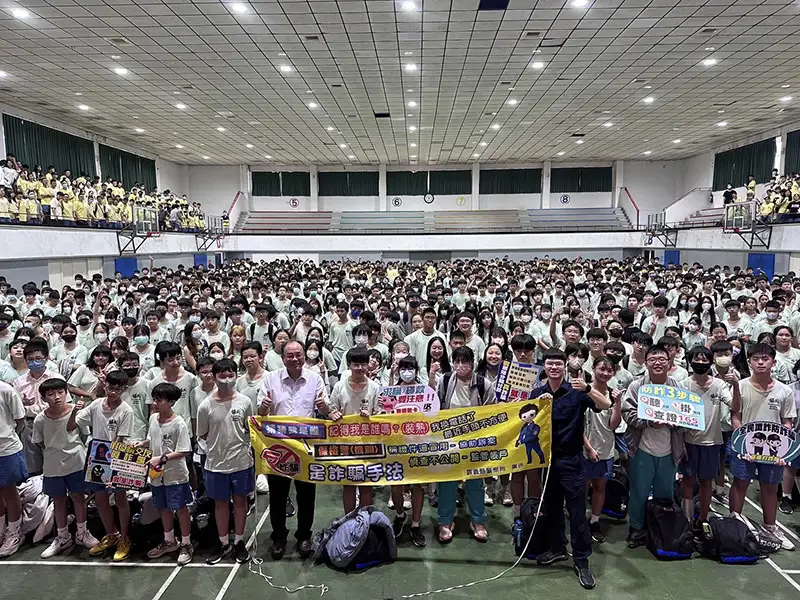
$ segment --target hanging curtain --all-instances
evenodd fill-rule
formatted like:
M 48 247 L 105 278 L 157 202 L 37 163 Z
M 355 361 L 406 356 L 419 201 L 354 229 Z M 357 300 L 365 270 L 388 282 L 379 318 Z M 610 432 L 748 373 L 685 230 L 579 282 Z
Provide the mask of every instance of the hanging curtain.
M 450 170 L 444 171 L 431 171 L 430 175 L 429 192 L 435 195 L 448 195 L 471 194 L 472 183 L 471 178 L 471 171 L 467 170 L 460 170 L 458 171 Z
M 311 196 L 310 185 L 310 172 L 283 172 L 280 174 L 281 180 L 281 196 Z
M 428 171 L 422 171 L 414 172 L 412 171 L 391 171 L 387 173 L 387 196 L 424 196 L 428 191 Z
M 344 172 L 318 172 L 318 196 L 350 196 L 348 181 L 348 173 Z
M 145 190 L 149 192 L 156 189 L 156 164 L 155 160 L 150 159 L 143 157 L 139 157 L 139 182 L 143 185 Z
M 281 196 L 281 184 L 280 173 L 276 172 L 258 172 L 252 172 L 252 192 L 253 196 L 260 196 L 277 197 Z
M 785 162 L 784 173 L 791 173 L 800 172 L 800 129 L 789 133 L 787 136 L 785 152 Z
M 480 172 L 479 194 L 532 194 L 541 193 L 541 183 L 542 169 L 487 169 Z
M 121 159 L 121 151 L 106 145 L 99 144 L 100 167 L 104 182 L 108 176 L 117 181 L 122 180 Z
M 49 166 L 54 166 L 59 174 L 67 170 L 71 171 L 73 178 L 83 175 L 91 178 L 96 172 L 93 141 L 72 135 L 28 121 L 4 114 L 3 122 L 7 152 L 15 154 L 22 164 L 27 164 L 32 168 L 40 164 L 46 171 Z
M 585 192 L 612 192 L 612 167 L 589 167 L 587 168 L 555 168 L 551 170 L 551 192 L 557 193 L 568 192 L 574 193 Z
M 728 184 L 734 187 L 741 187 L 747 184 L 749 176 L 753 175 L 758 183 L 770 180 L 777 150 L 775 139 L 771 138 L 766 140 L 715 154 L 713 181 L 713 191 L 725 190 Z M 787 143 L 787 158 L 789 151 Z
M 378 172 L 366 172 L 357 171 L 348 173 L 348 187 L 350 196 L 379 196 L 379 176 Z

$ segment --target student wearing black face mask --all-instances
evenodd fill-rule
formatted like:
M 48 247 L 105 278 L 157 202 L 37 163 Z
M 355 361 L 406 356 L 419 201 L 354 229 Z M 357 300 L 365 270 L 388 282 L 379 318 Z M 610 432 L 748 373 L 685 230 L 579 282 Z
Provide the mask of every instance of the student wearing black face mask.
M 694 527 L 698 531 L 707 520 L 712 497 L 714 481 L 720 468 L 720 457 L 723 447 L 721 404 L 731 406 L 734 397 L 739 395 L 738 381 L 731 386 L 723 380 L 710 375 L 714 357 L 713 353 L 706 347 L 698 346 L 687 352 L 687 361 L 693 373 L 690 377 L 678 382 L 678 386 L 700 395 L 704 399 L 705 421 L 705 431 L 685 429 L 684 435 L 686 454 L 678 467 L 683 475 L 681 482 L 682 508 L 688 520 L 693 521 L 695 508 L 693 498 L 695 482 L 699 480 L 700 490 L 700 509 L 699 520 Z

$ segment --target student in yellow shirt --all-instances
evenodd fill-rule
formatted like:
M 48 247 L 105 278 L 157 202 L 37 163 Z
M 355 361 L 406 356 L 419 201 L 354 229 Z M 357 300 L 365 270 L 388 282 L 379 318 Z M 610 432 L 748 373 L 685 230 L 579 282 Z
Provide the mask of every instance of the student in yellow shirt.
M 40 206 L 34 191 L 30 191 L 27 195 L 28 223 L 32 225 L 41 225 L 41 213 Z
M 85 227 L 89 226 L 89 212 L 87 203 L 83 197 L 77 197 L 72 203 L 76 225 L 80 227 Z
M 760 210 L 760 214 L 762 218 L 762 221 L 769 222 L 772 220 L 775 208 L 775 204 L 771 197 L 767 197 L 761 205 Z
M 114 229 L 118 229 L 121 228 L 121 224 L 119 216 L 119 212 L 118 208 L 116 204 L 116 200 L 112 198 L 112 199 L 107 206 L 106 209 L 107 220 L 110 227 Z
M 90 207 L 91 215 L 93 221 L 95 225 L 101 228 L 107 228 L 107 221 L 104 207 L 102 203 L 96 200 L 95 201 L 92 196 Z
M 28 220 L 28 201 L 22 194 L 18 193 L 16 195 L 17 219 L 20 224 L 27 224 Z
M 64 193 L 59 191 L 56 195 L 61 204 L 63 217 L 62 221 L 65 226 L 72 227 L 76 226 L 75 219 L 76 221 L 74 202 L 67 197 Z
M 0 224 L 9 224 L 12 222 L 11 213 L 11 204 L 8 198 L 5 193 L 4 189 L 0 188 Z

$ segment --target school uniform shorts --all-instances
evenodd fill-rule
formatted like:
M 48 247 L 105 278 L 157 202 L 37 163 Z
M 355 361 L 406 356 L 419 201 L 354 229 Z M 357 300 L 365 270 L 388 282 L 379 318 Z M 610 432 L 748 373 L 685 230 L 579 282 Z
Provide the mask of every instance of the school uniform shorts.
M 745 461 L 734 455 L 731 459 L 731 471 L 735 479 L 750 481 L 757 479 L 760 483 L 776 485 L 782 482 L 784 468 L 782 466 L 765 464 Z
M 701 480 L 711 480 L 715 479 L 719 472 L 720 457 L 724 445 L 701 445 L 686 443 L 686 455 L 681 462 L 679 466 L 680 472 L 684 475 L 697 478 Z
M 614 458 L 602 459 L 597 462 L 593 462 L 583 456 L 583 463 L 587 480 L 602 479 L 609 479 L 613 477 L 613 470 Z
M 192 501 L 192 495 L 189 483 L 169 485 L 155 485 L 151 486 L 153 504 L 157 510 L 167 510 L 176 511 L 186 506 Z
M 16 485 L 26 480 L 29 475 L 24 452 L 22 450 L 14 454 L 0 457 L 0 488 L 4 488 L 12 485 Z
M 221 473 L 205 470 L 205 483 L 208 496 L 215 500 L 227 500 L 234 496 L 245 496 L 251 493 L 255 488 L 255 477 L 254 466 L 249 468 L 231 473 Z
M 59 498 L 67 496 L 67 493 L 80 493 L 85 492 L 87 485 L 83 471 L 81 470 L 62 476 L 54 476 L 50 477 L 46 476 L 43 479 L 43 491 L 51 498 Z

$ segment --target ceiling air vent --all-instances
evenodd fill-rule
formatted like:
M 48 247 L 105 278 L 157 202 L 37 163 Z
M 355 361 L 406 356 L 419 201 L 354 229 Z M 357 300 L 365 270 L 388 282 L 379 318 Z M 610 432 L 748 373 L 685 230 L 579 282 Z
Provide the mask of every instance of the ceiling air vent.
M 132 42 L 126 38 L 122 37 L 114 37 L 112 38 L 104 38 L 104 40 L 111 44 L 115 46 L 133 46 Z
M 317 35 L 305 35 L 304 38 L 305 41 L 319 41 L 320 37 Z
M 703 34 L 712 34 L 717 32 L 716 28 L 705 28 L 701 30 L 702 35 Z
M 388 112 L 374 112 L 374 117 L 377 119 L 389 119 L 390 117 L 390 113 Z

